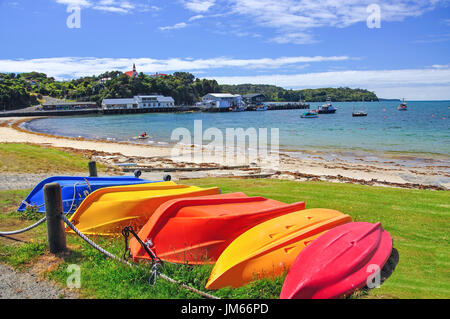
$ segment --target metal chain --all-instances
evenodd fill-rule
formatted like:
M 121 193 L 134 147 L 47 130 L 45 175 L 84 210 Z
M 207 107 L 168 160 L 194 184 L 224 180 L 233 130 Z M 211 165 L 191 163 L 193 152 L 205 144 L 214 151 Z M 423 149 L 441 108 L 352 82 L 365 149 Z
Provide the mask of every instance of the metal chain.
M 156 281 L 157 276 L 161 277 L 162 279 L 172 283 L 180 286 L 187 290 L 191 291 L 202 296 L 206 298 L 213 299 L 220 299 L 220 298 L 209 294 L 189 286 L 182 283 L 165 275 L 158 271 L 158 264 L 157 262 L 152 265 L 152 273 L 150 279 L 153 278 L 154 281 Z M 93 242 L 83 234 L 68 220 L 64 214 L 61 214 L 61 217 L 68 226 L 78 235 L 89 244 L 96 249 L 107 256 L 113 259 L 132 267 L 138 265 L 133 264 L 114 255 L 108 252 Z
M 120 258 L 112 254 L 105 250 L 101 247 L 96 244 L 78 230 L 67 218 L 64 214 L 61 214 L 61 217 L 68 226 L 79 236 L 85 241 L 97 250 L 102 253 L 111 258 L 121 262 L 129 266 L 133 266 L 132 264 L 127 261 Z

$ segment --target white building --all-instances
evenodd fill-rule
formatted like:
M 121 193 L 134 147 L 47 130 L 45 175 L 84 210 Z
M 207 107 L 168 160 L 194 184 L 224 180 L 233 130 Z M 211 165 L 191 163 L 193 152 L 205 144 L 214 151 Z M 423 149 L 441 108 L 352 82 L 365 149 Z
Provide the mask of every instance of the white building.
M 202 97 L 202 102 L 201 104 L 206 107 L 208 106 L 210 107 L 225 108 L 236 107 L 240 107 L 244 105 L 242 101 L 242 96 L 228 93 L 210 93 Z
M 171 97 L 167 97 L 160 95 L 139 95 L 132 98 L 118 99 L 104 99 L 102 102 L 102 109 L 137 109 L 160 108 L 169 108 L 174 107 L 174 99 Z

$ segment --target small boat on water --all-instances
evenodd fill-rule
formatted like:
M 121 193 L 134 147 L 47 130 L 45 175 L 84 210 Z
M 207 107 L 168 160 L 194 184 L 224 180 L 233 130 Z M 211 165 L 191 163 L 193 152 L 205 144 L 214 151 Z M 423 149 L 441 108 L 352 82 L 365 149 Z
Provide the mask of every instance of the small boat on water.
M 356 110 L 353 107 L 352 117 L 363 117 L 367 116 L 368 113 L 364 110 L 364 98 L 363 101 L 363 109 L 359 110 L 354 111 Z
M 403 97 L 403 100 L 401 104 L 397 107 L 397 110 L 402 111 L 407 111 L 407 105 Z
M 367 116 L 367 112 L 361 111 L 356 111 L 352 113 L 352 116 L 355 117 L 363 117 Z
M 54 176 L 45 179 L 38 183 L 21 204 L 18 209 L 19 213 L 25 211 L 27 207 L 35 207 L 39 213 L 45 213 L 44 197 L 44 193 L 43 189 L 46 183 L 58 183 L 61 187 L 61 193 L 64 213 L 73 213 L 86 197 L 93 192 L 99 189 L 112 186 L 144 184 L 153 183 L 153 181 L 141 179 L 134 177 L 127 176 L 119 177 L 90 177 L 68 176 Z
M 268 107 L 266 106 L 260 106 L 256 108 L 256 111 L 267 111 L 268 109 Z
M 145 140 L 151 137 L 152 136 L 150 136 L 145 132 L 141 134 L 140 135 L 133 138 L 134 139 Z
M 303 118 L 317 118 L 319 117 L 317 113 L 313 110 L 312 111 L 308 111 L 303 113 L 300 117 Z
M 319 107 L 318 108 L 316 112 L 319 114 L 331 114 L 335 113 L 337 109 L 332 105 L 331 101 L 332 100 L 328 98 L 326 104 L 323 105 Z

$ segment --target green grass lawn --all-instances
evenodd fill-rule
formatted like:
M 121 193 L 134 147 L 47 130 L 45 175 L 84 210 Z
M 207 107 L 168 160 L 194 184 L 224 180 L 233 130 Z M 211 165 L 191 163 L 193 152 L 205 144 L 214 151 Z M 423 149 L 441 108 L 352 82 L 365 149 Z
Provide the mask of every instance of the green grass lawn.
M 381 222 L 383 226 L 391 235 L 394 241 L 394 246 L 399 252 L 399 262 L 394 272 L 382 286 L 357 297 L 370 298 L 450 298 L 450 250 L 448 224 L 450 226 L 450 193 L 446 191 L 413 190 L 320 182 L 298 182 L 263 179 L 243 179 L 209 178 L 196 180 L 182 181 L 187 184 L 205 187 L 219 186 L 223 193 L 242 191 L 251 196 L 262 196 L 290 203 L 298 201 L 306 201 L 306 208 L 332 208 L 351 215 L 354 221 Z M 74 263 L 81 266 L 82 276 L 82 295 L 86 297 L 105 298 L 197 298 L 199 297 L 161 279 L 153 286 L 148 285 L 149 268 L 145 263 L 134 269 L 130 269 L 106 258 L 76 237 L 68 234 L 67 239 L 71 251 L 60 264 L 46 272 L 47 277 L 64 285 L 68 275 L 66 271 L 68 265 Z M 7 263 L 19 268 L 26 268 L 38 261 L 40 257 L 48 255 L 46 243 L 46 230 L 45 224 L 38 227 L 27 239 L 33 243 L 22 243 L 0 240 L 0 262 Z M 238 289 L 225 289 L 209 292 L 224 298 L 278 298 L 284 277 L 273 280 L 262 280 Z M 166 265 L 164 273 L 198 289 L 205 290 L 204 286 L 208 278 L 211 266 Z M 12 202 L 27 193 L 23 191 L 0 192 L 0 225 L 4 225 L 6 221 L 19 221 L 19 213 L 10 213 L 13 209 Z M 116 255 L 123 255 L 123 238 L 108 239 L 98 237 L 92 239 Z
M 0 143 L 0 172 L 17 173 L 36 173 L 59 172 L 82 172 L 87 170 L 89 159 L 77 154 L 73 154 L 69 152 L 52 148 L 30 144 L 14 143 Z M 99 165 L 98 167 L 99 171 L 103 171 L 105 166 Z

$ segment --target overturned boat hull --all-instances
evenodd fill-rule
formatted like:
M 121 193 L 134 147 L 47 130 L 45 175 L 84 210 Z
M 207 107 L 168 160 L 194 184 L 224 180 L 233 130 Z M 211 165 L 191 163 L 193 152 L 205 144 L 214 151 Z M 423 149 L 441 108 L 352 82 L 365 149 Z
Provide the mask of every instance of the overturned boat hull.
M 289 269 L 300 252 L 311 242 L 322 234 L 339 225 L 351 222 L 351 216 L 329 209 L 308 209 L 271 219 L 252 228 L 234 240 L 219 257 L 213 269 L 206 285 L 206 289 L 219 289 L 225 287 L 240 287 L 256 279 L 277 277 Z
M 70 220 L 80 231 L 86 234 L 99 235 L 113 235 L 120 234 L 123 228 L 127 226 L 133 226 L 135 230 L 139 230 L 147 221 L 160 205 L 170 200 L 189 196 L 192 197 L 219 194 L 220 190 L 217 187 L 205 189 L 193 186 L 179 185 L 173 182 L 161 182 L 157 183 L 111 187 L 99 189 L 88 196 L 76 211 Z M 71 231 L 68 227 L 66 231 Z
M 300 253 L 288 273 L 281 292 L 280 299 L 324 299 L 339 298 L 347 296 L 366 285 L 370 276 L 373 276 L 375 271 L 380 271 L 388 259 L 392 251 L 392 240 L 389 234 L 382 228 L 380 223 L 374 224 L 363 222 L 354 222 L 334 228 L 314 241 Z
M 63 204 L 63 213 L 73 213 L 80 204 L 89 194 L 98 189 L 111 186 L 136 184 L 153 183 L 153 181 L 141 179 L 133 177 L 124 176 L 114 177 L 88 177 L 66 176 L 53 176 L 45 179 L 38 183 L 18 208 L 19 212 L 25 211 L 27 207 L 34 207 L 39 213 L 45 213 L 44 193 L 43 190 L 44 186 L 49 183 L 56 183 L 60 184 Z
M 143 242 L 149 241 L 153 244 L 152 248 L 158 257 L 164 260 L 176 263 L 201 264 L 214 262 L 228 245 L 238 236 L 252 227 L 269 219 L 304 209 L 304 202 L 289 204 L 261 197 L 248 197 L 242 193 L 232 193 L 215 196 L 207 196 L 199 198 L 187 198 L 168 202 L 159 207 L 155 213 L 141 230 L 138 235 Z M 134 260 L 150 258 L 136 240 L 132 239 L 130 243 L 130 250 Z

